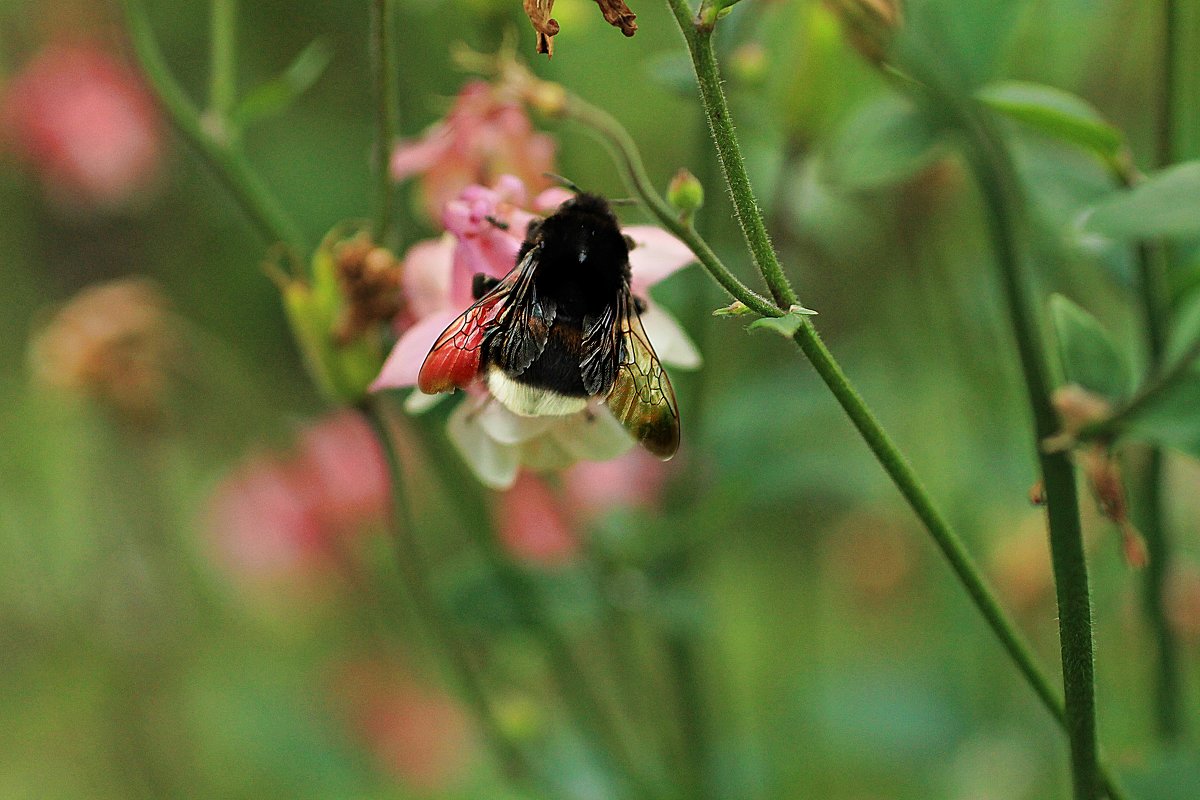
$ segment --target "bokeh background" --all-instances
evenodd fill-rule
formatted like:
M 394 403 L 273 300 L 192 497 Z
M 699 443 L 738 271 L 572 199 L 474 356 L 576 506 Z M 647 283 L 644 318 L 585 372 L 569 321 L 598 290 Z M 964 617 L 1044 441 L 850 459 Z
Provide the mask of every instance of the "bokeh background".
M 211 172 L 141 97 L 117 5 L 90 0 L 0 1 L 0 287 L 0 798 L 489 798 L 526 796 L 504 786 L 442 660 L 415 618 L 380 518 L 377 451 L 352 413 L 333 416 L 307 377 L 264 263 L 267 247 Z M 674 769 L 688 741 L 702 741 L 714 797 L 1037 799 L 1068 796 L 1065 744 L 822 384 L 789 343 L 710 314 L 726 301 L 696 266 L 655 289 L 701 348 L 703 369 L 675 374 L 685 437 L 679 458 L 662 468 L 628 458 L 609 471 L 575 471 L 464 504 L 480 495 L 443 441 L 444 408 L 407 423 L 432 456 L 415 458 L 419 530 L 437 598 L 483 664 L 505 728 L 538 755 L 564 798 L 610 797 L 607 772 L 558 701 L 538 639 L 465 529 L 491 520 L 634 747 Z M 1042 516 L 1026 499 L 1036 476 L 1021 385 L 969 177 L 949 150 L 863 187 L 839 154 L 853 149 L 856 116 L 888 93 L 823 2 L 744 0 L 722 24 L 718 45 L 747 160 L 783 261 L 831 347 L 922 475 L 1048 666 L 1058 664 L 1056 619 Z M 638 0 L 638 35 L 625 40 L 585 0 L 559 0 L 555 58 L 533 57 L 533 35 L 516 0 L 403 0 L 397 27 L 401 134 L 413 138 L 447 112 L 467 77 L 450 58 L 457 42 L 490 53 L 509 34 L 537 72 L 614 114 L 632 133 L 658 186 L 687 166 L 709 189 L 696 224 L 742 277 L 753 276 L 713 159 L 682 41 L 663 2 Z M 239 89 L 270 81 L 316 39 L 332 54 L 327 69 L 295 103 L 246 130 L 245 151 L 310 240 L 370 210 L 372 116 L 365 3 L 262 0 L 239 9 Z M 1154 164 L 1161 96 L 1161 8 L 1141 0 L 946 3 L 950 47 L 974 75 L 1041 81 L 1081 94 L 1127 134 L 1140 164 Z M 1099 721 L 1108 755 L 1140 798 L 1200 797 L 1200 761 L 1193 746 L 1160 742 L 1152 718 L 1153 651 L 1139 602 L 1140 577 L 1122 562 L 1116 531 L 1085 502 L 1095 603 Z M 1038 279 L 1095 312 L 1140 360 L 1129 254 L 1073 234 L 1078 209 L 1113 188 L 1102 167 L 1029 131 L 1013 133 L 1037 221 Z M 1180 455 L 1168 463 L 1169 520 L 1182 563 L 1168 602 L 1183 657 L 1187 728 L 1198 733 L 1200 622 L 1200 467 Z M 94 320 L 121 306 L 120 320 L 146 319 L 128 389 L 153 407 L 114 415 L 114 399 L 62 391 Z M 21 137 L 16 120 L 89 107 L 81 88 L 129 96 L 125 116 L 75 115 L 80 153 L 118 141 L 142 154 L 131 166 L 81 175 Z M 181 84 L 201 98 L 207 84 L 208 3 L 146 0 L 160 42 Z M 558 172 L 609 197 L 627 194 L 607 153 L 578 125 L 536 121 L 558 141 Z M 400 187 L 400 252 L 435 233 L 410 182 Z M 131 276 L 137 281 L 64 319 L 54 315 L 84 288 Z M 38 102 L 13 89 L 65 59 Z M 345 478 L 324 517 L 315 474 Z M 55 350 L 39 331 L 67 324 L 69 343 Z M 1179 156 L 1200 154 L 1195 142 L 1176 142 Z

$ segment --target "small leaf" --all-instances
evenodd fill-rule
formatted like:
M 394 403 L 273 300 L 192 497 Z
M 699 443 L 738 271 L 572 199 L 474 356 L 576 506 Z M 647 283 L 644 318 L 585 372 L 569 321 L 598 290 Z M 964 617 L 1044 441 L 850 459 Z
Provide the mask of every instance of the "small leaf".
M 826 165 L 828 178 L 836 184 L 856 189 L 869 189 L 896 183 L 910 178 L 937 159 L 941 153 L 940 129 L 930 118 L 903 97 L 889 95 L 862 106 L 846 121 L 827 156 Z
M 753 311 L 740 301 L 733 301 L 730 305 L 716 309 L 712 312 L 712 316 L 719 317 L 723 317 L 746 316 L 754 313 Z
M 1128 396 L 1132 380 L 1129 368 L 1123 356 L 1106 330 L 1095 317 L 1062 295 L 1055 294 L 1051 298 L 1051 314 L 1058 341 L 1058 350 L 1063 373 L 1067 382 L 1076 384 L 1093 393 L 1116 402 L 1122 401 Z
M 805 322 L 805 317 L 814 315 L 818 312 L 794 304 L 785 315 L 777 317 L 762 317 L 752 322 L 747 326 L 747 330 L 752 331 L 761 329 L 773 331 L 787 338 L 791 338 Z
M 302 50 L 280 76 L 254 88 L 243 98 L 232 114 L 234 122 L 240 126 L 277 115 L 286 109 L 317 82 L 332 59 L 334 49 L 325 38 L 318 38 Z
M 1200 234 L 1200 161 L 1190 161 L 1170 167 L 1152 175 L 1132 189 L 1115 192 L 1099 202 L 1087 215 L 1084 228 L 1117 239 L 1142 239 L 1158 237 L 1181 238 Z
M 1200 369 L 1193 367 L 1173 386 L 1167 389 L 1126 420 L 1126 432 L 1131 438 L 1142 439 L 1161 445 L 1178 449 L 1200 459 Z
M 1107 122 L 1095 108 L 1078 96 L 1046 85 L 1019 81 L 997 81 L 982 88 L 977 94 L 977 98 L 994 109 L 1051 137 L 1091 150 L 1104 159 L 1114 159 L 1124 145 L 1124 139 L 1120 130 Z

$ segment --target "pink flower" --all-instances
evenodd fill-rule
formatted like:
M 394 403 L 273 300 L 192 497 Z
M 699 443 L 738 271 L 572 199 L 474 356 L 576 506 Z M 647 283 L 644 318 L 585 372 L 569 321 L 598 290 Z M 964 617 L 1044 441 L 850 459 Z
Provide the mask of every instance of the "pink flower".
M 425 206 L 431 218 L 437 219 L 446 204 L 471 184 L 489 184 L 502 174 L 513 174 L 526 184 L 537 189 L 549 186 L 545 174 L 554 169 L 555 143 L 548 135 L 535 133 L 521 105 L 505 97 L 501 89 L 480 81 L 473 81 L 461 90 L 449 115 L 424 133 L 420 139 L 399 143 L 393 152 L 391 166 L 392 174 L 397 182 L 418 174 L 423 178 L 421 186 Z
M 337 708 L 346 714 L 353 732 L 368 750 L 381 769 L 421 792 L 447 791 L 464 776 L 474 756 L 475 743 L 469 716 L 454 699 L 438 688 L 420 683 L 408 676 L 403 666 L 380 661 L 365 661 L 345 666 L 336 677 L 333 695 Z
M 314 570 L 339 557 L 342 540 L 368 527 L 380 524 L 390 502 L 387 470 L 383 456 L 365 422 L 353 412 L 341 412 L 303 430 L 293 451 L 286 454 L 263 454 L 252 457 L 219 484 L 208 502 L 207 526 L 215 537 L 224 561 L 241 574 L 272 578 Z
M 50 197 L 66 209 L 110 211 L 124 207 L 155 185 L 162 167 L 164 143 L 155 103 L 137 75 L 95 44 L 51 45 L 34 58 L 13 80 L 0 99 L 0 127 L 13 149 L 29 163 Z
M 570 562 L 578 553 L 580 544 L 578 536 L 566 518 L 562 498 L 554 493 L 543 480 L 528 472 L 522 472 L 510 489 L 500 495 L 497 507 L 498 538 L 515 559 L 543 567 L 558 567 Z
M 547 190 L 529 202 L 524 185 L 515 176 L 502 176 L 492 188 L 471 185 L 447 205 L 442 217 L 449 234 L 440 239 L 417 244 L 406 254 L 403 281 L 409 301 L 409 316 L 401 321 L 401 335 L 371 389 L 404 388 L 416 385 L 419 369 L 437 337 L 471 302 L 470 284 L 476 272 L 500 279 L 512 269 L 528 222 L 535 217 L 526 207 L 543 214 L 556 208 L 571 195 L 560 189 Z M 482 390 L 472 394 L 451 414 L 447 433 L 483 483 L 499 490 L 513 485 L 521 466 L 536 470 L 558 469 L 582 459 L 605 460 L 617 457 L 633 446 L 633 440 L 602 404 L 593 402 L 583 412 L 557 417 L 520 417 L 507 410 Z M 653 226 L 628 226 L 623 230 L 636 243 L 630 254 L 633 292 L 648 303 L 640 319 L 661 361 L 683 368 L 698 368 L 701 359 L 694 345 L 672 317 L 649 301 L 648 288 L 694 260 L 689 248 L 666 232 Z M 441 398 L 414 392 L 408 400 L 409 411 L 420 411 Z

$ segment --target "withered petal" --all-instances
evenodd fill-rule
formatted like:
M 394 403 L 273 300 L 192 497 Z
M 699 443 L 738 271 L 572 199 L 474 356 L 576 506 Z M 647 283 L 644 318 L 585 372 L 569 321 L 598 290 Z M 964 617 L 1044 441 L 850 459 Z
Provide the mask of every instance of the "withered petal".
M 607 23 L 615 27 L 619 27 L 626 37 L 632 37 L 638 29 L 635 22 L 636 16 L 623 0 L 596 0 Z
M 523 0 L 524 10 L 537 34 L 536 53 L 553 56 L 553 38 L 560 30 L 559 23 L 551 17 L 554 0 Z

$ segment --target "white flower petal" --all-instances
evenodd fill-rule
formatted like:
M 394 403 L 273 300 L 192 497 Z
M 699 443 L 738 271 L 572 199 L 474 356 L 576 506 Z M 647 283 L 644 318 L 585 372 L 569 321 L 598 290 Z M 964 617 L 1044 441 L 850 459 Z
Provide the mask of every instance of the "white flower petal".
M 648 304 L 646 309 L 640 315 L 640 319 L 652 346 L 661 362 L 683 369 L 698 369 L 702 362 L 701 356 L 691 339 L 674 318 L 664 310 L 657 306 Z
M 403 405 L 404 410 L 411 415 L 418 415 L 431 409 L 442 402 L 450 396 L 450 393 L 426 394 L 418 389 L 413 390 L 415 391 L 410 392 Z
M 559 440 L 550 434 L 550 432 L 521 443 L 520 448 L 520 461 L 522 466 L 536 472 L 558 471 L 575 463 L 578 459 L 564 448 Z
M 475 413 L 478 403 L 473 399 L 458 405 L 447 421 L 447 435 L 472 471 L 485 485 L 497 489 L 506 489 L 512 486 L 517 476 L 520 452 L 518 446 L 500 443 L 486 434 Z
M 585 411 L 560 420 L 548 433 L 548 437 L 559 444 L 563 450 L 578 460 L 588 460 L 603 461 L 618 457 L 629 450 L 634 444 L 634 439 L 604 405 L 597 405 Z
M 477 412 L 478 423 L 490 437 L 503 444 L 518 444 L 543 434 L 555 421 L 555 417 L 548 416 L 528 417 L 516 415 L 493 398 Z

